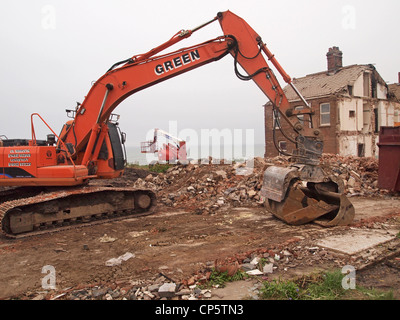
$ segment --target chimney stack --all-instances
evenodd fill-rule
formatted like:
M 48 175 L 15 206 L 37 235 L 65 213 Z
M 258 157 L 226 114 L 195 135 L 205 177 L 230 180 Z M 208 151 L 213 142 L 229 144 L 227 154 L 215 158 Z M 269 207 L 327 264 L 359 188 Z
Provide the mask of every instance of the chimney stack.
M 330 47 L 327 54 L 328 70 L 328 72 L 334 72 L 343 67 L 342 59 L 343 55 L 343 54 L 339 49 L 339 47 L 335 47 L 335 46 L 331 48 Z

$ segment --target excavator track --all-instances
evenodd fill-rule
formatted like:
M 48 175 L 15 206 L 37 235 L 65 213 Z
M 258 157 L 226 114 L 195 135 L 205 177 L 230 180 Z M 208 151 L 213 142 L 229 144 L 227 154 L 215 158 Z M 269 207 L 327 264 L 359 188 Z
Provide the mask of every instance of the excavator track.
M 86 226 L 118 220 L 147 215 L 154 213 L 156 197 L 153 191 L 145 189 L 119 188 L 111 187 L 86 186 L 48 191 L 19 199 L 11 200 L 0 204 L 0 218 L 3 234 L 9 238 L 20 238 L 49 233 L 82 226 Z

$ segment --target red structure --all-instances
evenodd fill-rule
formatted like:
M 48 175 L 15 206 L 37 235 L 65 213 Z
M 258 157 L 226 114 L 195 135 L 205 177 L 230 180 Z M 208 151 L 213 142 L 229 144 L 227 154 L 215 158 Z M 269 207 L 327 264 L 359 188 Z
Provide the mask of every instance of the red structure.
M 178 161 L 185 162 L 187 159 L 186 143 L 187 142 L 175 137 L 164 131 L 159 129 L 155 129 L 154 134 L 154 139 L 151 141 L 141 142 L 141 153 L 158 153 L 158 160 L 161 162 L 174 163 Z M 158 137 L 160 136 L 164 137 L 168 141 L 172 141 L 167 143 L 163 143 L 161 148 L 158 147 Z
M 395 127 L 381 127 L 379 142 L 379 161 L 378 180 L 378 184 L 379 188 L 388 190 L 393 191 L 400 191 L 400 126 Z

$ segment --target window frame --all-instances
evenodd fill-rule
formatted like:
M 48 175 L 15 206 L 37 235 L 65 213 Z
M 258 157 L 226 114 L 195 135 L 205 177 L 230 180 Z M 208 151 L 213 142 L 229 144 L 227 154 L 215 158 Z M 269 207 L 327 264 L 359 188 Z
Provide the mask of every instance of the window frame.
M 277 111 L 278 117 L 276 124 L 275 122 L 276 118 L 275 117 L 275 113 L 276 112 L 272 111 L 272 128 L 276 130 L 276 129 L 280 129 L 281 123 L 281 115 L 279 111 Z
M 321 103 L 320 106 L 320 127 L 326 127 L 331 126 L 331 104 L 329 103 Z M 329 123 L 323 123 L 322 119 L 323 115 L 329 115 Z M 323 106 L 327 106 L 325 105 L 329 106 L 329 112 L 322 112 L 322 110 Z
M 302 125 L 304 126 L 304 115 L 297 115 L 297 118 Z M 294 110 L 302 110 L 305 108 L 301 105 L 299 106 L 294 107 Z
M 278 140 L 278 145 L 279 149 L 280 149 L 284 152 L 288 152 L 288 146 L 287 141 L 281 140 L 279 142 Z M 285 147 L 282 146 L 284 145 Z M 282 155 L 281 152 L 280 154 Z

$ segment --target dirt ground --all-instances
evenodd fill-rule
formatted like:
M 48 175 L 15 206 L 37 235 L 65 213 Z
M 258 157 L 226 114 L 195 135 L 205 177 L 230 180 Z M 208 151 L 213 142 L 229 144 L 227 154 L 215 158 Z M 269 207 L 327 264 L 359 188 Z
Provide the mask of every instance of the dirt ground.
M 346 233 L 360 229 L 373 231 L 400 230 L 400 198 L 372 198 L 352 197 L 352 201 L 356 209 L 356 218 L 351 226 L 326 229 L 314 223 L 296 227 L 288 225 L 276 219 L 261 206 L 241 207 L 227 207 L 210 214 L 170 207 L 160 203 L 154 215 L 106 223 L 88 227 L 79 227 L 49 234 L 14 240 L 0 236 L 0 299 L 32 299 L 39 296 L 48 298 L 64 292 L 103 285 L 118 288 L 135 283 L 151 283 L 161 276 L 184 287 L 202 280 L 214 265 L 234 265 L 258 255 L 275 259 L 274 272 L 269 277 L 292 277 L 320 270 L 329 270 L 351 264 L 357 266 L 357 280 L 359 285 L 392 289 L 396 297 L 400 299 L 399 261 L 398 242 L 392 242 L 386 246 L 380 246 L 380 251 L 373 259 L 362 254 L 357 256 L 345 255 L 319 247 L 315 244 L 324 237 Z M 56 289 L 48 290 L 42 287 L 47 274 L 45 266 L 53 266 L 55 271 Z M 106 266 L 106 261 L 131 252 L 133 257 L 116 266 Z M 126 172 L 125 181 L 145 177 L 148 173 L 138 170 Z M 239 294 L 225 297 L 229 299 L 241 299 L 243 295 Z M 118 180 L 115 184 L 124 183 Z M 215 294 L 215 298 L 223 298 Z

